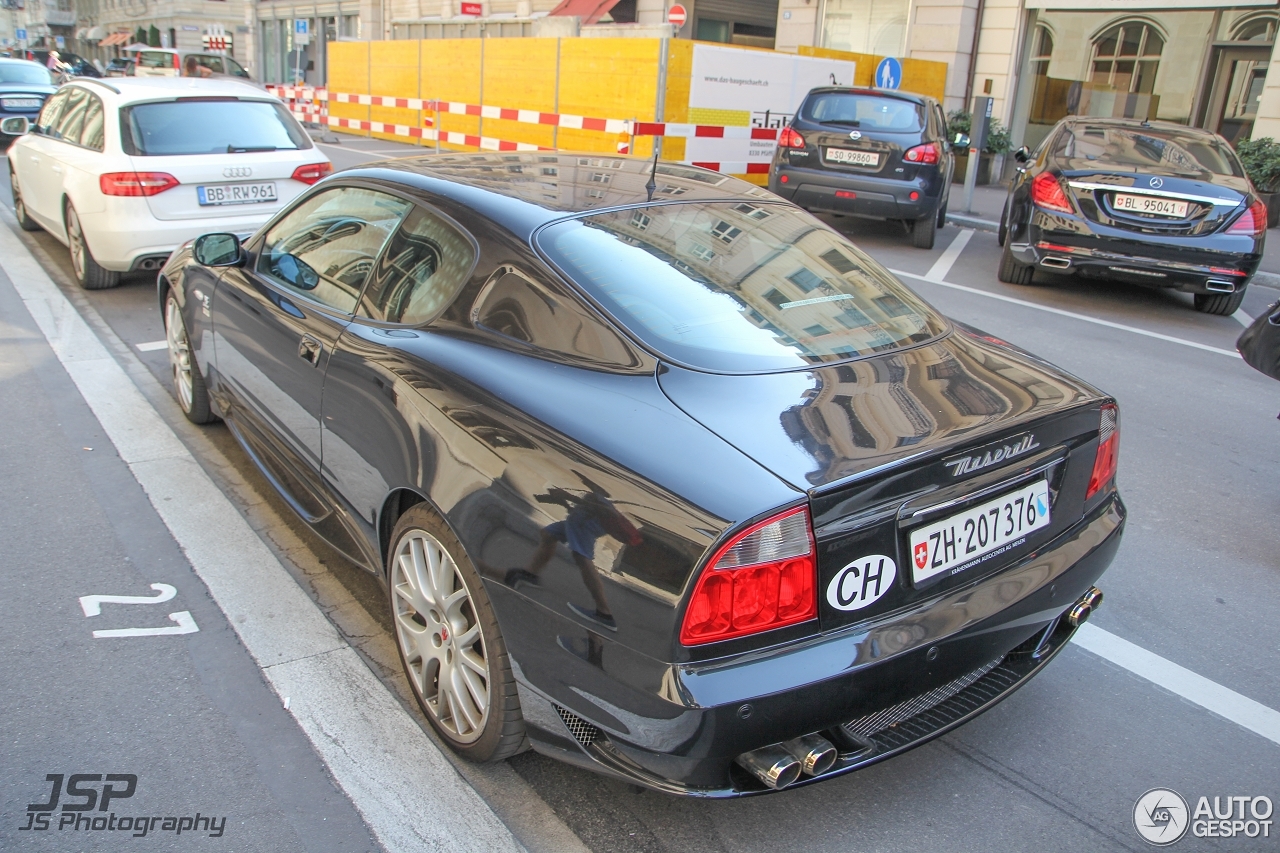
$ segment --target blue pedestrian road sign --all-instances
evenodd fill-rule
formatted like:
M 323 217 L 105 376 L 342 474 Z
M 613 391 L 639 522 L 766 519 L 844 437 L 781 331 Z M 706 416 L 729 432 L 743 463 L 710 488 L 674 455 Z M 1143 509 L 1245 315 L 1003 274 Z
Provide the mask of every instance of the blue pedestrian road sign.
M 15 31 L 15 38 L 19 41 L 25 41 L 27 38 L 27 32 L 25 28 L 17 28 Z
M 879 88 L 896 89 L 901 85 L 903 73 L 901 64 L 898 59 L 891 57 L 885 57 L 878 65 L 875 72 L 874 85 Z

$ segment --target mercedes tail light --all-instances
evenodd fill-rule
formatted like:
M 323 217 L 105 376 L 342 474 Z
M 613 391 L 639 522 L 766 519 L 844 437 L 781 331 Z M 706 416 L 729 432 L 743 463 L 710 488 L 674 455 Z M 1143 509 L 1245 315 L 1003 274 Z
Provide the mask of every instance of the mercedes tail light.
M 919 164 L 937 164 L 940 160 L 940 146 L 935 142 L 930 142 L 907 149 L 904 153 L 904 159 L 909 162 Z
M 168 173 L 158 172 L 113 172 L 100 175 L 99 182 L 103 195 L 129 197 L 154 196 L 179 185 L 178 179 Z
M 292 179 L 309 185 L 314 184 L 326 176 L 332 173 L 333 169 L 329 161 L 320 163 L 306 164 L 295 169 L 291 176 Z
M 1033 179 L 1031 186 L 1031 195 L 1033 203 L 1040 208 L 1068 213 L 1073 213 L 1072 208 L 1056 176 L 1046 172 L 1042 172 Z
M 1117 471 L 1119 434 L 1118 409 L 1115 404 L 1104 404 L 1101 411 L 1099 442 L 1086 494 L 1086 500 L 1091 498 L 1113 480 Z
M 734 537 L 716 552 L 697 581 L 684 617 L 680 637 L 681 643 L 688 646 L 745 636 L 813 619 L 817 614 L 817 578 L 816 555 L 808 510 L 804 507 L 785 511 L 748 528 Z
M 797 149 L 803 149 L 807 146 L 803 137 L 791 127 L 784 128 L 778 138 L 778 144 L 780 148 Z
M 1266 232 L 1267 226 L 1267 210 L 1265 205 L 1261 200 L 1257 200 L 1227 228 L 1227 233 L 1236 234 L 1245 234 L 1255 237 L 1260 236 Z

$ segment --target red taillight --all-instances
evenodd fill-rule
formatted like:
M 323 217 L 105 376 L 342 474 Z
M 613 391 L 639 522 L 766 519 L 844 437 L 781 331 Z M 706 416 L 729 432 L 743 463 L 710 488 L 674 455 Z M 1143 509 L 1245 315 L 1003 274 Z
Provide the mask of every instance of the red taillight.
M 179 70 L 181 73 L 181 68 L 179 55 L 175 53 L 176 54 L 172 54 L 172 58 L 173 68 Z
M 780 134 L 778 140 L 779 147 L 793 149 L 803 149 L 807 146 L 804 138 L 797 132 L 788 126 Z
M 1227 233 L 1236 234 L 1246 234 L 1256 237 L 1265 233 L 1267 226 L 1267 210 L 1265 204 L 1258 199 L 1243 213 L 1235 220 L 1227 230 Z
M 1055 176 L 1046 172 L 1042 172 L 1033 179 L 1031 187 L 1032 200 L 1035 205 L 1042 208 L 1069 213 L 1073 212 L 1070 204 L 1060 184 Z
M 743 636 L 798 623 L 817 616 L 817 591 L 815 551 L 807 508 L 787 511 L 754 525 L 733 538 L 716 553 L 697 581 L 684 617 L 680 638 L 683 645 L 695 645 Z
M 940 150 L 939 145 L 935 142 L 931 142 L 907 149 L 904 153 L 904 159 L 911 163 L 926 164 L 937 164 L 940 160 Z
M 158 172 L 118 172 L 101 174 L 99 180 L 101 191 L 104 195 L 130 197 L 153 196 L 179 185 L 179 181 L 170 174 Z
M 326 176 L 332 173 L 332 165 L 328 162 L 323 162 L 299 166 L 292 174 L 292 179 L 309 185 L 314 184 Z
M 1101 411 L 1099 442 L 1086 494 L 1086 501 L 1113 480 L 1117 471 L 1119 434 L 1118 409 L 1114 404 L 1104 404 Z

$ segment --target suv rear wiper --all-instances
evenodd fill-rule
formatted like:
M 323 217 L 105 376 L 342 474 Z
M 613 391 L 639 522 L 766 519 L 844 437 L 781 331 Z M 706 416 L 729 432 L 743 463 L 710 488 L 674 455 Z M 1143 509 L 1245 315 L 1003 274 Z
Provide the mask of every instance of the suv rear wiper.
M 822 123 L 829 124 L 834 124 L 855 127 L 860 127 L 861 125 L 860 120 L 831 119 L 822 121 Z
M 243 153 L 266 152 L 279 150 L 277 146 L 236 146 L 230 143 L 227 147 L 227 153 Z

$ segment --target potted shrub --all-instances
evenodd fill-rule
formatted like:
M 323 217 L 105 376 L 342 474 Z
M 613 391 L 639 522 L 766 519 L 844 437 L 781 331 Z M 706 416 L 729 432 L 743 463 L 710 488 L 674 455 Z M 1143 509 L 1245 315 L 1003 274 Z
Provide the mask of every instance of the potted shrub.
M 979 158 L 977 184 L 986 185 L 991 183 L 991 167 L 994 156 L 998 154 L 1008 154 L 1012 149 L 1012 142 L 1009 130 L 997 119 L 993 118 L 989 127 L 986 141 Z M 954 139 L 957 134 L 970 135 L 972 120 L 971 114 L 966 111 L 956 110 L 948 114 L 948 139 Z M 955 171 L 953 177 L 954 183 L 964 183 L 968 162 L 968 150 L 960 149 L 954 151 L 955 159 Z
M 1237 145 L 1237 152 L 1248 176 L 1254 185 L 1268 210 L 1268 227 L 1276 227 L 1280 222 L 1280 144 L 1268 136 L 1257 140 L 1244 140 Z

